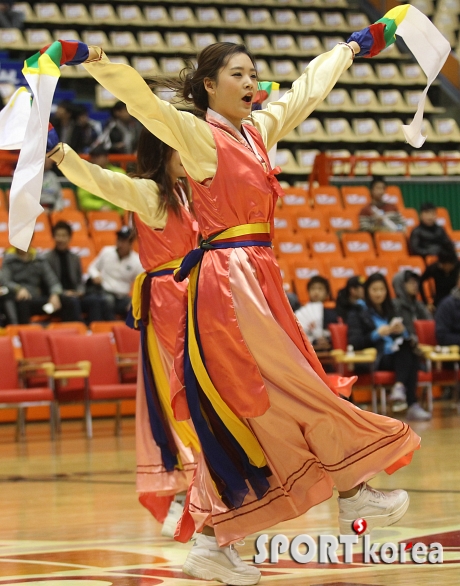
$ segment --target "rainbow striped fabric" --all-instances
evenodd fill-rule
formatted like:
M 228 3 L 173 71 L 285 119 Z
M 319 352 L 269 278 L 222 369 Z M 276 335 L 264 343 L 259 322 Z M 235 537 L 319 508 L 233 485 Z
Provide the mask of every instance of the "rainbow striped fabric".
M 427 93 L 430 86 L 441 70 L 451 50 L 450 44 L 429 19 L 425 15 L 412 5 L 406 4 L 392 9 L 374 24 L 351 35 L 347 42 L 356 41 L 361 49 L 357 56 L 368 57 L 374 56 L 395 42 L 397 35 L 401 38 L 412 53 L 423 71 L 427 77 L 427 85 L 421 96 L 416 113 L 410 125 L 402 125 L 403 132 L 408 143 L 415 148 L 419 148 L 424 144 L 426 137 L 422 136 L 421 132 L 424 108 Z
M 60 74 L 60 64 L 75 65 L 88 59 L 88 47 L 82 43 L 73 41 L 56 41 L 25 60 L 22 72 L 33 94 L 32 104 L 26 128 L 21 137 L 22 146 L 12 183 L 10 195 L 9 226 L 9 239 L 12 245 L 22 250 L 28 250 L 33 234 L 36 218 L 44 211 L 39 202 L 42 188 L 44 165 L 48 135 L 49 121 L 53 97 Z

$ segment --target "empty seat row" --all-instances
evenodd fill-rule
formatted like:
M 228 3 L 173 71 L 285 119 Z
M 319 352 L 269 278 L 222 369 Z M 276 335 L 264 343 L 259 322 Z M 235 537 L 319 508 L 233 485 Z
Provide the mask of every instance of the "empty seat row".
M 240 29 L 291 29 L 297 31 L 302 27 L 315 31 L 341 31 L 348 32 L 366 27 L 369 23 L 365 14 L 350 12 L 345 16 L 342 12 L 326 11 L 321 14 L 313 10 L 293 10 L 289 7 L 257 7 L 244 9 L 239 7 L 224 7 L 220 10 L 214 6 L 172 6 L 167 9 L 163 6 L 154 5 L 142 7 L 134 4 L 125 4 L 116 7 L 109 3 L 86 4 L 82 3 L 63 4 L 51 3 L 40 3 L 35 5 L 35 9 L 27 2 L 15 3 L 16 9 L 21 10 L 27 23 L 66 23 L 87 25 L 92 24 L 103 25 L 184 27 L 193 28 L 201 26 L 219 28 L 225 25 Z

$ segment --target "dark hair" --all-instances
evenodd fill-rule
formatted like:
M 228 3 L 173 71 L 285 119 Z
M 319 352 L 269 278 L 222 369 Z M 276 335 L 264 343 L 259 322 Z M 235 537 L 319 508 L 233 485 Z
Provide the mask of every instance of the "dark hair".
M 168 172 L 168 165 L 175 150 L 144 128 L 142 128 L 139 139 L 137 151 L 137 172 L 130 175 L 136 177 L 153 180 L 159 186 L 160 198 L 160 211 L 167 209 L 173 211 L 176 215 L 180 216 L 181 212 L 181 202 L 175 189 L 177 184 L 172 182 Z M 190 192 L 190 188 L 186 180 L 178 180 L 179 187 L 183 189 L 189 201 L 191 201 Z
M 196 67 L 191 61 L 186 62 L 186 67 L 180 72 L 179 79 L 175 79 L 158 77 L 151 78 L 145 81 L 151 86 L 163 86 L 171 90 L 175 91 L 180 101 L 193 105 L 200 113 L 205 113 L 208 107 L 208 93 L 204 86 L 204 80 L 208 78 L 215 81 L 221 68 L 225 67 L 229 59 L 236 54 L 244 53 L 249 57 L 256 68 L 256 63 L 254 58 L 245 45 L 226 42 L 217 42 L 206 47 L 198 54 Z
M 92 156 L 98 157 L 99 156 L 104 156 L 108 155 L 109 151 L 103 144 L 99 144 L 90 150 L 89 155 Z
M 450 263 L 455 264 L 458 262 L 458 258 L 456 254 L 455 250 L 453 246 L 445 246 L 439 251 L 438 256 L 438 262 L 441 263 Z
M 309 291 L 312 286 L 316 284 L 320 284 L 325 287 L 328 297 L 330 297 L 331 293 L 329 281 L 325 278 L 319 275 L 317 275 L 312 277 L 309 281 L 307 285 L 307 291 Z
M 391 319 L 394 315 L 394 307 L 390 295 L 388 284 L 384 276 L 380 273 L 374 273 L 369 276 L 364 285 L 365 300 L 368 307 L 373 309 L 386 318 Z M 379 312 L 370 299 L 369 293 L 369 289 L 371 285 L 376 282 L 382 282 L 386 289 L 386 296 L 382 304 L 381 312 Z
M 438 208 L 431 202 L 425 202 L 421 204 L 420 208 L 420 212 L 435 210 Z
M 54 237 L 57 230 L 66 230 L 70 238 L 72 235 L 73 231 L 72 226 L 68 223 L 62 220 L 59 220 L 52 228 L 52 233 Z
M 378 183 L 382 183 L 386 186 L 387 184 L 385 180 L 382 176 L 373 176 L 372 180 L 370 184 L 370 189 L 371 189 Z
M 112 106 L 111 111 L 112 113 L 123 110 L 127 109 L 127 107 L 125 103 L 121 101 L 118 101 Z

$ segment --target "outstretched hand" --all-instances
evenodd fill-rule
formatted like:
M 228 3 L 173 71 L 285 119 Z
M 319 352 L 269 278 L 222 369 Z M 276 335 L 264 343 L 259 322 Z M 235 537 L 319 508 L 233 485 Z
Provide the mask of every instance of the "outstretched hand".
M 386 25 L 380 22 L 378 22 L 352 34 L 347 41 L 347 43 L 354 41 L 360 46 L 360 51 L 355 55 L 358 57 L 373 57 L 380 53 L 387 46 L 393 43 L 395 39 L 387 44 L 384 35 Z

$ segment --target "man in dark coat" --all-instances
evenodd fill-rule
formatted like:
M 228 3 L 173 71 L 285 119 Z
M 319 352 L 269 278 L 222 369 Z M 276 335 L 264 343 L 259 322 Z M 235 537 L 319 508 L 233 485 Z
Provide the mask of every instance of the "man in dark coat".
M 442 249 L 453 248 L 453 244 L 443 227 L 437 224 L 436 219 L 436 206 L 432 203 L 426 202 L 421 205 L 419 213 L 420 220 L 420 224 L 414 228 L 411 234 L 409 243 L 411 254 L 425 257 L 429 255 L 438 255 Z

